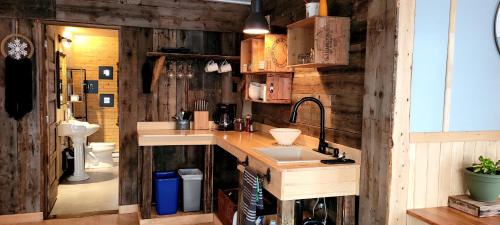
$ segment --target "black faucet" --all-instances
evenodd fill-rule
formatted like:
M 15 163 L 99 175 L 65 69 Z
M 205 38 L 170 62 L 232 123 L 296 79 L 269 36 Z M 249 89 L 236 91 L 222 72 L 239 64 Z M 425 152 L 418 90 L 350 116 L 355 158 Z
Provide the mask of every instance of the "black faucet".
M 305 97 L 303 98 L 294 104 L 290 117 L 290 123 L 296 123 L 297 115 L 297 111 L 301 104 L 305 102 L 310 101 L 316 103 L 320 109 L 320 133 L 318 151 L 321 153 L 326 154 L 326 150 L 328 147 L 328 145 L 325 141 L 325 116 L 324 107 L 320 100 L 317 99 L 313 97 Z

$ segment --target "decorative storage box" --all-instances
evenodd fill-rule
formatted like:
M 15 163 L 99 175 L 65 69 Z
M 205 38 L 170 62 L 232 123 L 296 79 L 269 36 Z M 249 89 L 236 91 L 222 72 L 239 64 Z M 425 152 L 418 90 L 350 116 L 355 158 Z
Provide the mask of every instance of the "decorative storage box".
M 450 196 L 448 202 L 450 207 L 466 213 L 477 217 L 481 217 L 500 216 L 500 199 L 497 200 L 497 202 L 489 203 L 476 201 L 472 199 L 466 195 L 460 195 L 458 196 Z

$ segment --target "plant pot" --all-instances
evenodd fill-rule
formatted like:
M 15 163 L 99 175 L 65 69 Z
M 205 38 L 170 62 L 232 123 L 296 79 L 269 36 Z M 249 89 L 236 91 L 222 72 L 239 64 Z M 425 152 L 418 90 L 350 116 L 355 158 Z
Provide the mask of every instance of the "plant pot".
M 466 168 L 464 173 L 466 185 L 473 199 L 478 201 L 485 202 L 495 202 L 500 194 L 500 175 L 493 175 L 481 174 L 472 172 L 472 168 Z

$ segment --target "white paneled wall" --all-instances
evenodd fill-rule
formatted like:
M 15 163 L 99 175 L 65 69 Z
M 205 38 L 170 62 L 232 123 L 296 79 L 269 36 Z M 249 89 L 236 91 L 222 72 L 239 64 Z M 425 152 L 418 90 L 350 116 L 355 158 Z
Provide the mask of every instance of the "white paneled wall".
M 500 158 L 500 136 L 490 132 L 486 136 L 476 135 L 470 135 L 463 133 L 463 141 L 459 140 L 461 135 L 456 135 L 451 139 L 445 132 L 440 142 L 434 133 L 427 143 L 423 137 L 416 141 L 412 141 L 410 148 L 410 152 L 408 202 L 408 209 L 447 206 L 448 196 L 455 195 L 465 194 L 466 190 L 463 180 L 463 172 L 464 168 L 470 166 L 473 162 L 477 162 L 481 155 L 497 160 Z M 471 140 L 476 136 L 478 140 Z

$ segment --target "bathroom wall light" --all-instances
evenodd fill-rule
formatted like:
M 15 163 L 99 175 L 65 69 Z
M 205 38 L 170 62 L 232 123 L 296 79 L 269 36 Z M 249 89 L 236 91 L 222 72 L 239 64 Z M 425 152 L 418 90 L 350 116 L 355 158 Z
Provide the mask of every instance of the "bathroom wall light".
M 269 25 L 267 20 L 263 14 L 263 0 L 252 0 L 251 5 L 251 12 L 247 19 L 245 23 L 245 26 L 243 32 L 247 34 L 266 34 L 270 32 L 269 29 Z
M 64 48 L 69 48 L 71 46 L 72 40 L 69 38 L 64 37 L 60 35 L 58 35 L 58 41 L 62 44 Z

